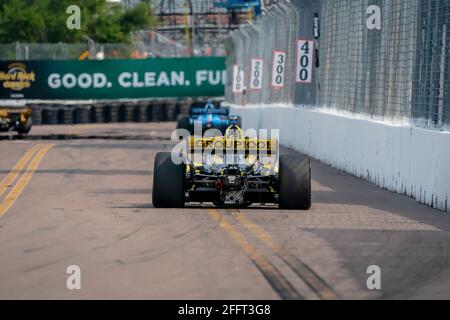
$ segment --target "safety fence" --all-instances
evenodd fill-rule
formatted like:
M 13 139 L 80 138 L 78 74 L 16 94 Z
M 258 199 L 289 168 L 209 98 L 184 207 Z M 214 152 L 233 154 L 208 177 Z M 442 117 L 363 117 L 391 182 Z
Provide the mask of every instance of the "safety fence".
M 0 60 L 61 60 L 94 59 L 100 60 L 107 59 L 142 59 L 164 57 L 216 56 L 225 56 L 225 49 L 221 43 L 214 44 L 214 46 L 206 46 L 194 45 L 187 49 L 183 44 L 174 41 L 156 32 L 140 32 L 135 35 L 136 39 L 131 43 L 95 43 L 90 41 L 85 43 L 20 43 L 0 44 Z
M 30 43 L 18 43 L 0 44 L 0 60 L 66 60 L 89 59 L 96 59 L 100 60 L 107 59 L 119 59 L 161 57 L 184 56 L 185 54 L 182 48 L 172 45 L 163 45 L 156 43 L 152 43 L 145 45 L 141 43 L 124 44 L 118 43 Z
M 227 100 L 238 105 L 291 104 L 305 108 L 320 108 L 331 109 L 337 112 L 393 122 L 406 122 L 416 126 L 446 129 L 450 129 L 450 0 L 295 0 L 289 1 L 281 0 L 276 4 L 267 8 L 262 16 L 253 23 L 242 27 L 231 34 L 226 43 L 228 54 L 227 63 L 228 82 L 226 89 Z

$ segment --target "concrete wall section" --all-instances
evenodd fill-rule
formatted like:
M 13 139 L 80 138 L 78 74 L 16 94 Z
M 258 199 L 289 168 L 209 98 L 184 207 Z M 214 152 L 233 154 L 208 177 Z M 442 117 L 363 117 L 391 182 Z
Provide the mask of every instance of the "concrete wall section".
M 242 116 L 244 128 L 257 128 L 280 129 L 280 139 L 282 144 L 311 156 L 334 167 L 370 181 L 389 190 L 410 196 L 420 202 L 450 212 L 447 201 L 450 195 L 450 132 L 430 130 L 413 127 L 406 125 L 398 125 L 347 116 L 316 110 L 287 106 L 270 106 L 248 106 L 244 107 L 232 106 L 233 112 Z

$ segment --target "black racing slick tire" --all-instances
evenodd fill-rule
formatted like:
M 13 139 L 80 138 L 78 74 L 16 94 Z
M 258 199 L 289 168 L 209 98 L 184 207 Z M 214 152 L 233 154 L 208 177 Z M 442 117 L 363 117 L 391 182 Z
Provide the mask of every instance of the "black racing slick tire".
M 242 120 L 240 116 L 238 116 L 237 119 L 237 124 L 236 125 L 240 128 L 242 128 Z
M 29 116 L 25 124 L 18 126 L 17 131 L 19 134 L 24 135 L 29 133 L 31 129 L 32 125 L 32 120 Z
M 177 120 L 177 129 L 184 129 L 190 131 L 190 128 L 189 117 L 185 115 L 178 115 Z
M 279 164 L 279 205 L 280 209 L 291 209 L 308 210 L 311 206 L 311 166 L 309 157 L 301 155 L 280 155 Z
M 157 208 L 179 208 L 184 207 L 185 201 L 184 187 L 185 169 L 185 164 L 176 165 L 172 161 L 170 152 L 160 152 L 156 154 L 154 165 L 154 167 L 152 197 L 153 206 Z

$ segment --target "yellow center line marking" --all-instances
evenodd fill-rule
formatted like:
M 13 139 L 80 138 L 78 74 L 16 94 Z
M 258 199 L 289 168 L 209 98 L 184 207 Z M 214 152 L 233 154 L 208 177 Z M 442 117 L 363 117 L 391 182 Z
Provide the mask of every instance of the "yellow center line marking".
M 303 298 L 274 265 L 273 265 L 263 256 L 261 252 L 249 243 L 245 237 L 236 228 L 232 226 L 218 210 L 209 208 L 208 212 L 223 230 L 224 229 L 229 235 L 243 250 L 255 264 L 271 285 L 283 299 L 301 299 Z
M 240 223 L 259 239 L 263 242 L 276 254 L 285 261 L 288 265 L 299 277 L 303 279 L 310 288 L 318 294 L 320 298 L 328 300 L 334 300 L 339 298 L 324 282 L 321 278 L 320 278 L 307 266 L 290 253 L 283 248 L 273 240 L 272 236 L 261 227 L 255 223 L 242 212 L 236 209 L 229 210 L 239 223 Z
M 30 181 L 35 171 L 38 167 L 40 163 L 45 155 L 54 145 L 52 144 L 48 144 L 39 151 L 29 164 L 25 172 L 0 205 L 0 217 L 2 217 L 12 206 L 19 197 L 24 189 Z
M 13 168 L 10 172 L 0 183 L 0 198 L 7 189 L 14 181 L 21 171 L 25 166 L 36 151 L 38 149 L 42 146 L 42 144 L 39 144 L 35 145 L 26 152 Z
M 266 263 L 261 259 L 262 257 L 261 253 L 247 241 L 245 237 L 226 220 L 220 213 L 217 209 L 208 209 L 209 213 L 224 230 L 226 230 L 233 240 L 235 240 L 249 256 L 258 260 L 263 264 Z

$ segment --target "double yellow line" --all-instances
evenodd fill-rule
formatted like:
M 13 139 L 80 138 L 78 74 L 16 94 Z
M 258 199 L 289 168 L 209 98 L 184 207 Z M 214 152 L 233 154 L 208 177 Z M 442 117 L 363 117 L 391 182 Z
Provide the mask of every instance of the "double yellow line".
M 303 299 L 303 296 L 297 291 L 277 268 L 271 262 L 267 260 L 261 252 L 247 241 L 244 235 L 241 234 L 233 225 L 228 222 L 224 216 L 220 214 L 219 210 L 215 209 L 208 209 L 209 213 L 213 218 L 245 252 L 272 287 L 282 299 L 286 299 L 290 300 L 297 299 Z
M 249 219 L 241 210 L 231 209 L 229 211 L 233 217 L 251 233 L 262 242 L 277 256 L 321 299 L 330 300 L 334 300 L 339 298 L 338 296 L 324 280 L 319 276 L 306 264 L 276 243 L 272 237 L 261 227 Z M 255 264 L 279 295 L 283 299 L 303 299 L 302 295 L 294 288 L 278 269 L 265 258 L 262 253 L 248 242 L 243 234 L 241 233 L 230 223 L 226 219 L 217 209 L 208 209 L 210 214 L 229 235 L 244 251 Z
M 302 279 L 308 286 L 313 291 L 322 299 L 327 300 L 334 300 L 338 298 L 335 292 L 327 285 L 325 281 L 314 272 L 311 268 L 282 247 L 262 228 L 249 219 L 244 213 L 239 210 L 230 210 L 235 219 L 244 226 L 254 235 L 263 242 L 281 259 L 296 273 L 298 277 Z
M 55 145 L 53 144 L 37 144 L 28 150 L 17 163 L 5 178 L 0 183 L 0 197 L 4 194 L 7 189 L 11 187 L 18 176 L 24 169 L 28 162 L 29 163 L 25 170 L 25 171 L 17 182 L 12 188 L 5 198 L 0 204 L 0 217 L 2 217 L 13 205 L 17 199 L 18 199 L 25 188 L 30 181 L 34 173 L 47 152 Z

